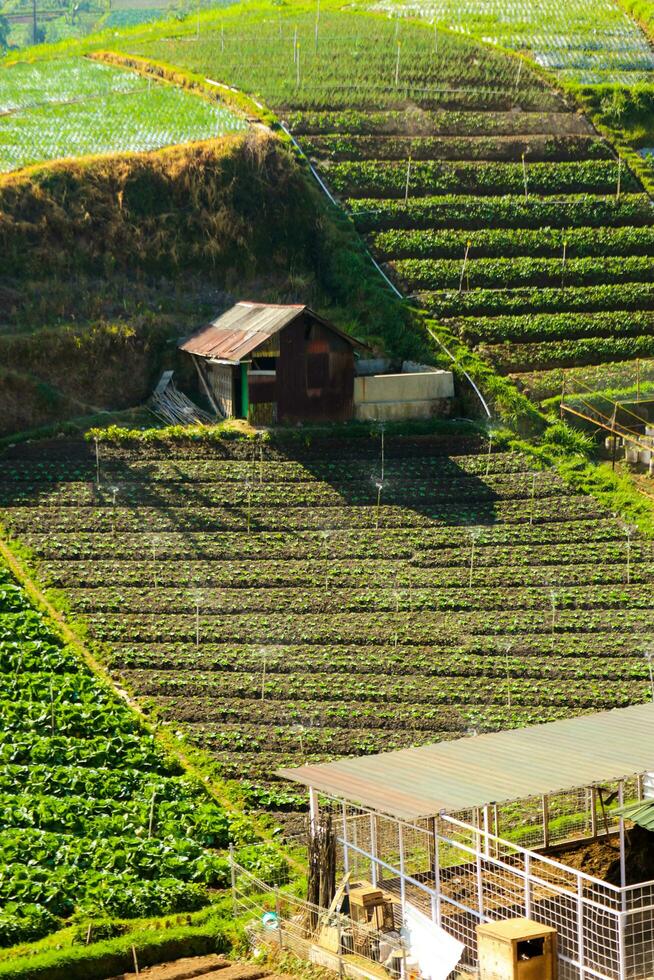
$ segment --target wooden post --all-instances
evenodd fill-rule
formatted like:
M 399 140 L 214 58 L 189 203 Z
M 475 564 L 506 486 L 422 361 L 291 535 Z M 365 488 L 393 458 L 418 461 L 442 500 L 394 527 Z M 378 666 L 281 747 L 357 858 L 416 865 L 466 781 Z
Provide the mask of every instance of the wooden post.
M 490 805 L 485 803 L 483 810 L 483 828 L 485 833 L 484 836 L 484 853 L 486 856 L 490 856 L 490 842 L 489 838 L 490 828 Z
M 548 848 L 550 843 L 549 826 L 549 801 L 548 797 L 545 793 L 542 797 L 542 808 L 543 830 L 543 844 L 544 848 Z
M 319 818 L 319 808 L 318 795 L 316 790 L 314 787 L 310 787 L 309 792 L 309 804 L 310 826 L 310 834 L 312 838 L 314 837 L 318 826 Z
M 282 929 L 281 908 L 281 904 L 279 894 L 279 888 L 275 886 L 275 912 L 277 920 L 278 936 L 279 948 L 283 950 L 283 936 Z
M 247 421 L 249 413 L 249 400 L 248 377 L 248 362 L 241 362 L 240 366 L 241 372 L 241 417 Z M 298 72 L 299 70 L 299 52 L 298 54 Z
M 346 806 L 344 802 L 342 805 L 342 818 L 343 840 L 343 848 L 344 870 L 346 874 L 349 870 L 348 836 Z
M 221 411 L 212 394 L 199 363 L 195 355 L 192 355 L 192 360 L 199 378 L 201 385 L 208 400 L 216 415 L 225 418 L 224 413 Z
M 596 787 L 591 785 L 591 834 L 593 838 L 597 837 L 598 828 L 597 823 Z
M 138 962 L 136 948 L 133 944 L 131 948 L 132 949 L 132 953 L 134 965 L 135 974 L 138 975 L 140 974 L 139 966 Z
M 232 901 L 233 907 L 233 917 L 236 919 L 238 915 L 237 907 L 236 874 L 234 854 L 235 852 L 234 843 L 229 843 L 229 860 L 231 876 Z

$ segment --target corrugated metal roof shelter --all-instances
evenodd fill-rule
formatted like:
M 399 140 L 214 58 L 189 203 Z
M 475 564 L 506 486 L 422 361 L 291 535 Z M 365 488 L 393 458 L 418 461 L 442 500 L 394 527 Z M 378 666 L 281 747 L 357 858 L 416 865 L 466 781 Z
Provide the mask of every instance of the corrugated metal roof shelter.
M 353 411 L 354 371 L 354 349 L 366 347 L 303 305 L 280 305 L 240 302 L 182 342 L 178 348 L 192 358 L 204 393 L 218 415 L 242 417 L 256 424 L 279 422 L 349 420 Z
M 242 301 L 235 304 L 231 309 L 197 331 L 180 345 L 179 349 L 195 355 L 236 365 L 282 329 L 307 312 L 316 321 L 323 324 L 354 347 L 364 348 L 362 344 L 347 335 L 312 311 L 305 305 L 288 305 L 266 304 Z
M 413 820 L 461 810 L 548 794 L 639 774 L 654 768 L 654 704 L 644 704 L 513 730 L 487 734 L 366 757 L 340 760 L 332 763 L 280 770 L 279 775 L 334 797 L 361 805 L 403 820 Z

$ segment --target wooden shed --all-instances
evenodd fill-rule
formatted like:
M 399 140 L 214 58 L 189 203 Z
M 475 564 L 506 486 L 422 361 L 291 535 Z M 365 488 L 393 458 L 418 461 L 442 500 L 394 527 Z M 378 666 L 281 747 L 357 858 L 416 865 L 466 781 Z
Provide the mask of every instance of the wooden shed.
M 269 424 L 276 422 L 346 420 L 353 416 L 354 366 L 354 349 L 365 347 L 304 305 L 280 305 L 240 302 L 225 313 L 186 339 L 178 348 L 193 358 L 202 389 L 217 414 L 226 417 L 245 418 L 255 424 Z

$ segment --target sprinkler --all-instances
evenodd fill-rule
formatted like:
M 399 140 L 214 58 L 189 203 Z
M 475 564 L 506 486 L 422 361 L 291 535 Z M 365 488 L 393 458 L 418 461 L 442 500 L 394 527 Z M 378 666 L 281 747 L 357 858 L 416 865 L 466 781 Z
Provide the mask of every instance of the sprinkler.
M 381 496 L 383 488 L 383 482 L 379 480 L 376 484 L 377 491 L 376 514 L 376 520 L 375 529 L 378 530 L 379 528 L 380 508 Z
M 648 664 L 649 672 L 651 694 L 652 696 L 652 703 L 654 703 L 654 674 L 652 661 L 654 657 L 654 649 L 648 649 L 644 654 L 646 660 Z

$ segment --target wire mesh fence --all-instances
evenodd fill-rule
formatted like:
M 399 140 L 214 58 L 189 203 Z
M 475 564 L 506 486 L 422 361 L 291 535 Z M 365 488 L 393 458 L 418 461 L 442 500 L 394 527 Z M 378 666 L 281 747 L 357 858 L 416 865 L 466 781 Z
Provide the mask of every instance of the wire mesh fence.
M 253 945 L 289 951 L 302 958 L 341 975 L 362 978 L 389 976 L 393 978 L 407 977 L 407 950 L 395 922 L 383 930 L 361 923 L 338 911 L 323 908 L 300 898 L 291 891 L 287 883 L 266 882 L 237 864 L 232 855 L 230 859 L 235 917 L 247 918 L 247 932 Z
M 645 980 L 654 974 L 654 882 L 622 887 L 586 873 L 566 862 L 579 848 L 603 840 L 618 850 L 619 802 L 641 797 L 642 783 L 636 777 L 590 789 L 584 788 L 501 807 L 485 807 L 408 824 L 355 806 L 332 803 L 335 824 L 340 830 L 340 868 L 366 878 L 394 897 L 400 921 L 407 906 L 417 908 L 466 946 L 461 965 L 473 968 L 477 965 L 477 925 L 488 921 L 526 917 L 557 930 L 560 976 L 604 980 Z

